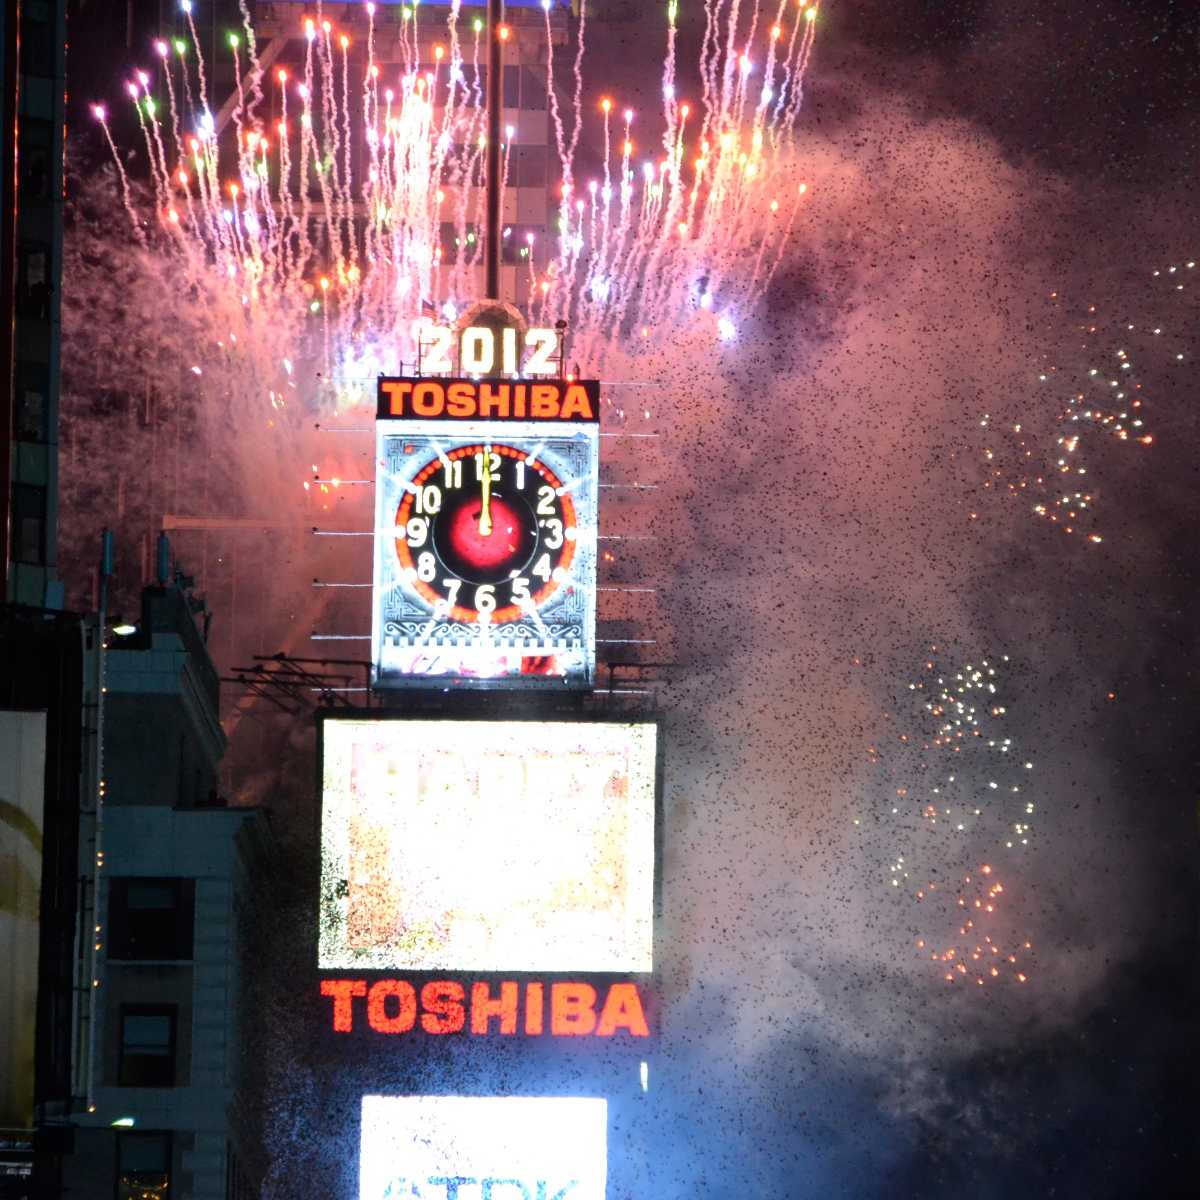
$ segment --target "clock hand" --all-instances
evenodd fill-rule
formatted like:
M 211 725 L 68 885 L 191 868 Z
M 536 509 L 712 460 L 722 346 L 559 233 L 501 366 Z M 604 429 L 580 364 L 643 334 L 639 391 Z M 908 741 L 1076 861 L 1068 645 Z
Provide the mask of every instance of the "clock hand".
M 482 473 L 482 502 L 479 526 L 479 532 L 481 536 L 490 536 L 493 526 L 490 511 L 491 487 L 490 456 L 490 449 L 485 449 L 483 453 L 484 465 Z

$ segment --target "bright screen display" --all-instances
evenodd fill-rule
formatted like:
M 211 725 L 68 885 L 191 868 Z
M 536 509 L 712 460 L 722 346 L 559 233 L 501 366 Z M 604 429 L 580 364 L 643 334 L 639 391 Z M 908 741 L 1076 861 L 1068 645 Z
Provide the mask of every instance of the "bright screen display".
M 425 687 L 442 680 L 464 687 L 587 688 L 594 676 L 599 425 L 594 422 L 378 420 L 372 622 L 373 683 L 380 688 Z M 419 386 L 440 389 L 443 384 L 427 380 Z
M 501 1097 L 407 1096 L 363 1096 L 360 1153 L 360 1200 L 393 1200 L 413 1196 L 442 1200 L 605 1200 L 607 1137 L 607 1101 L 598 1098 L 505 1096 Z
M 640 973 L 652 970 L 656 730 L 653 723 L 527 721 L 330 719 L 323 722 L 322 886 L 318 965 L 323 969 L 374 969 L 403 971 Z

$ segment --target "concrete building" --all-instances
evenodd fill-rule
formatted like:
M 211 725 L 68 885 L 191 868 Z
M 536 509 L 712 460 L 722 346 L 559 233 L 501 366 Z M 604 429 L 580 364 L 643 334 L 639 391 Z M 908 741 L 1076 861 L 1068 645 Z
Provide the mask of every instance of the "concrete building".
M 43 3 L 5 3 L 0 18 L 0 245 L 0 566 L 0 599 L 51 610 L 62 607 L 62 587 L 56 574 L 57 453 L 63 182 L 65 87 L 65 0 L 47 0 Z
M 230 1113 L 239 1065 L 237 1006 L 243 908 L 253 889 L 253 868 L 267 844 L 266 819 L 259 809 L 228 809 L 216 793 L 217 766 L 225 745 L 217 713 L 218 683 L 183 590 L 173 585 L 145 589 L 139 627 L 123 636 L 115 630 L 104 662 L 102 802 L 81 820 L 79 875 L 95 879 L 85 894 L 80 926 L 95 933 L 84 974 L 88 986 L 76 1028 L 74 1152 L 63 1164 L 63 1194 L 93 1200 L 232 1200 L 253 1194 L 241 1169 Z

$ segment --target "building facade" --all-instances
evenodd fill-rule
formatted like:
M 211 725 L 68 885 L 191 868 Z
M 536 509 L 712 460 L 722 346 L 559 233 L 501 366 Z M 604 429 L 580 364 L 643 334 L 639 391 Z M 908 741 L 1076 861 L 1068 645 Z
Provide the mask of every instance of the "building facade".
M 84 972 L 87 999 L 77 1012 L 75 1081 L 80 1110 L 74 1114 L 74 1152 L 63 1164 L 63 1194 L 97 1200 L 226 1200 L 251 1194 L 242 1173 L 230 1116 L 241 1051 L 237 1020 L 243 911 L 266 838 L 265 816 L 257 809 L 227 808 L 217 793 L 217 767 L 226 743 L 217 718 L 218 681 L 181 588 L 160 585 L 144 591 L 141 622 L 134 632 L 112 634 L 105 658 L 101 803 L 81 823 L 79 876 L 95 879 L 84 898 L 81 926 L 95 934 Z
M 0 40 L 0 118 L 0 156 L 3 173 L 0 182 L 0 556 L 5 567 L 0 582 L 0 600 L 53 609 L 62 608 L 62 588 L 56 574 L 57 456 L 65 91 L 65 0 L 14 3 L 3 5 L 3 36 Z

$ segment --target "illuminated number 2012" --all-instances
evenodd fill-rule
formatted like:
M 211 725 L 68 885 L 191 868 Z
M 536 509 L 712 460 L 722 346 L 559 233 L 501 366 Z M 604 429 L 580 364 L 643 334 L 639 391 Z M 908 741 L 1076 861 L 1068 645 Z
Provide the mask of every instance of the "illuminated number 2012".
M 427 332 L 428 338 L 421 338 L 422 353 L 421 369 L 424 374 L 450 374 L 453 369 L 451 354 L 453 338 L 453 331 L 450 327 L 431 325 L 423 325 L 418 332 L 418 337 Z
M 531 328 L 526 335 L 526 346 L 531 352 L 525 363 L 525 373 L 533 375 L 549 375 L 555 373 L 556 366 L 552 359 L 558 343 L 558 335 L 554 329 L 546 328 Z
M 462 330 L 458 340 L 458 368 L 466 375 L 481 376 L 496 372 L 503 375 L 554 375 L 558 370 L 559 333 L 553 328 L 534 327 L 528 330 L 524 338 L 525 361 L 522 368 L 518 346 L 518 331 L 511 327 L 500 329 L 498 346 L 495 331 L 486 326 L 471 326 Z M 414 328 L 418 344 L 421 373 L 429 375 L 448 375 L 454 372 L 454 329 L 448 326 L 434 325 L 421 321 Z

